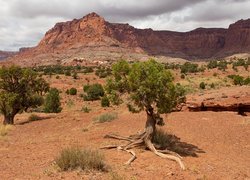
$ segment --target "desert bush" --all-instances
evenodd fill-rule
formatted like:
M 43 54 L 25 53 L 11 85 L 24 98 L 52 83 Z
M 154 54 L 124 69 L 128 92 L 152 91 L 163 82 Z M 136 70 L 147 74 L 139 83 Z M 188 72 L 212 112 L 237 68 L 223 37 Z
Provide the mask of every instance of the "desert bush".
M 80 169 L 85 170 L 91 170 L 106 171 L 107 169 L 107 167 L 104 161 L 104 156 L 98 150 L 82 149 L 81 149 L 77 147 L 70 147 L 72 148 L 67 148 L 61 151 L 60 155 L 55 159 L 56 164 L 57 164 L 62 171 L 72 170 L 80 168 Z
M 183 74 L 189 73 L 193 73 L 198 72 L 198 64 L 194 64 L 189 62 L 184 63 L 181 67 L 181 73 L 185 73 Z
M 94 72 L 93 68 L 91 67 L 85 67 L 85 70 L 84 68 L 83 73 L 85 73 L 85 74 Z
M 210 88 L 214 89 L 215 88 L 215 84 L 213 83 L 211 83 L 210 86 Z
M 58 75 L 57 74 L 56 79 L 60 79 L 60 76 Z
M 68 90 L 68 94 L 71 95 L 76 95 L 77 93 L 77 89 L 75 88 L 71 88 Z
M 220 60 L 217 66 L 219 70 L 225 71 L 227 68 L 227 62 L 225 60 L 221 60 L 221 62 Z
M 243 77 L 239 75 L 228 75 L 228 77 L 232 79 L 234 84 L 234 85 L 238 85 L 242 86 L 244 83 L 244 77 Z
M 92 84 L 94 85 L 89 85 L 89 87 L 87 88 L 83 88 L 86 89 L 86 95 L 84 96 L 84 100 L 87 101 L 99 100 L 101 96 L 102 98 L 104 95 L 104 90 L 102 85 L 100 84 Z
M 247 77 L 244 81 L 244 85 L 250 85 L 250 77 Z
M 74 71 L 72 75 L 73 79 L 78 79 L 78 76 L 76 71 Z
M 68 108 L 72 108 L 75 104 L 73 100 L 69 99 L 66 104 Z
M 94 121 L 99 123 L 110 122 L 116 119 L 117 119 L 118 116 L 117 113 L 106 113 L 104 114 L 103 114 L 95 118 L 94 117 Z
M 209 63 L 207 65 L 208 69 L 212 69 L 217 68 L 218 64 L 217 60 L 211 60 L 213 61 L 209 61 Z
M 185 74 L 181 74 L 181 79 L 185 79 Z
M 13 127 L 10 125 L 0 125 L 0 137 L 6 136 L 8 133 Z
M 200 89 L 205 89 L 206 85 L 204 82 L 201 82 L 199 85 Z
M 153 137 L 152 142 L 158 146 L 162 148 L 166 148 L 169 144 L 169 135 L 167 133 L 160 129 L 156 129 L 155 135 Z
M 82 107 L 81 111 L 86 112 L 84 113 L 88 113 L 92 110 L 86 106 L 85 106 L 83 107 Z
M 60 99 L 59 90 L 55 88 L 52 88 L 47 95 L 45 101 L 44 107 L 44 111 L 47 113 L 57 113 L 61 112 L 62 108 L 61 107 Z
M 108 96 L 104 96 L 103 98 L 102 96 L 101 102 L 101 106 L 104 107 L 109 107 L 110 106 L 110 102 L 108 98 L 106 97 Z
M 28 121 L 36 121 L 41 119 L 41 117 L 39 117 L 39 116 L 35 114 L 31 114 L 28 119 Z
M 99 77 L 100 78 L 104 78 L 112 74 L 112 70 L 109 68 L 102 67 L 98 68 L 95 72 L 95 75 Z
M 70 70 L 66 70 L 65 72 L 65 76 L 71 76 L 71 71 Z

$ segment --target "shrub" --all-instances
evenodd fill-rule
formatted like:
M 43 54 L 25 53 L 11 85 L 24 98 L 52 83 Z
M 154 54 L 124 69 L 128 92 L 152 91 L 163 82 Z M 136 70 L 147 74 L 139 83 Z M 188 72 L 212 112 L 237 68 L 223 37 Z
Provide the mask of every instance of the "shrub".
M 90 73 L 94 72 L 93 68 L 91 67 L 85 67 L 85 70 L 84 68 L 83 73 L 84 73 L 87 74 L 85 73 Z
M 208 69 L 212 69 L 217 68 L 218 64 L 217 60 L 214 60 L 210 61 L 207 65 Z
M 228 77 L 232 79 L 235 86 L 236 85 L 240 85 L 240 86 L 244 84 L 244 78 L 242 76 L 238 75 L 228 75 Z
M 99 151 L 95 150 L 85 149 L 81 149 L 77 147 L 70 147 L 72 148 L 67 148 L 63 150 L 62 151 L 58 157 L 55 160 L 56 163 L 62 171 L 73 170 L 79 168 L 83 170 L 90 170 L 107 171 L 107 167 L 104 161 L 104 157 Z
M 108 96 L 104 96 L 103 98 L 102 96 L 101 102 L 101 106 L 104 107 L 109 107 L 110 106 L 110 102 L 108 98 L 106 97 Z
M 185 79 L 185 75 L 183 74 L 181 74 L 181 79 Z
M 209 85 L 211 86 L 210 87 L 214 89 L 215 88 L 215 84 L 213 83 Z
M 204 82 L 201 82 L 199 85 L 200 89 L 205 89 L 206 85 Z
M 244 85 L 250 85 L 250 77 L 247 77 L 244 81 Z
M 153 143 L 158 145 L 158 146 L 162 148 L 166 148 L 169 144 L 169 136 L 166 132 L 162 131 L 164 130 L 156 129 L 156 132 L 152 140 Z
M 74 71 L 72 75 L 73 79 L 78 79 L 78 77 L 77 72 Z
M 77 93 L 77 89 L 75 88 L 71 88 L 71 90 L 70 88 L 68 92 L 69 94 L 70 95 L 76 95 Z
M 198 64 L 194 64 L 188 62 L 184 63 L 181 67 L 181 73 L 185 73 L 183 74 L 189 73 L 193 73 L 198 72 Z
M 12 129 L 12 126 L 10 125 L 0 125 L 0 137 L 6 136 L 11 129 Z
M 82 107 L 81 111 L 86 112 L 84 113 L 88 113 L 92 110 L 86 106 L 85 106 L 83 107 Z
M 41 116 L 40 118 L 39 116 L 35 114 L 31 114 L 28 119 L 28 121 L 34 121 L 41 120 Z
M 107 113 L 103 114 L 93 119 L 95 120 L 95 121 L 99 123 L 110 122 L 116 119 L 117 119 L 118 115 L 117 117 L 117 113 Z
M 84 96 L 84 100 L 87 101 L 99 100 L 100 98 L 100 97 L 104 96 L 104 90 L 101 84 L 95 84 L 91 85 L 87 88 L 85 92 L 88 94 Z
M 65 72 L 65 76 L 71 76 L 71 71 L 70 70 L 66 70 Z
M 59 77 L 57 74 L 56 79 L 60 79 L 60 75 Z
M 44 111 L 47 113 L 58 113 L 62 111 L 60 110 L 62 110 L 60 101 L 59 90 L 55 88 L 52 88 L 47 95 L 45 100 Z

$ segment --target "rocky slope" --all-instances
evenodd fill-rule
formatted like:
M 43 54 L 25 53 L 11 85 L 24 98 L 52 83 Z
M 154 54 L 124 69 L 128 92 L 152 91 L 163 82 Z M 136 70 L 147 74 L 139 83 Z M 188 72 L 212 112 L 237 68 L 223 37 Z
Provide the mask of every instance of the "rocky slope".
M 241 20 L 229 26 L 229 29 L 217 28 L 199 28 L 189 32 L 157 31 L 150 29 L 137 29 L 127 24 L 122 24 L 110 23 L 106 21 L 101 17 L 95 13 L 91 13 L 80 19 L 76 19 L 66 22 L 58 23 L 46 33 L 44 37 L 36 47 L 27 49 L 11 60 L 16 63 L 27 65 L 52 64 L 59 63 L 63 64 L 71 62 L 74 60 L 115 60 L 122 58 L 131 59 L 145 59 L 151 56 L 155 56 L 181 58 L 190 60 L 197 59 L 208 59 L 218 57 L 223 57 L 238 53 L 250 53 L 250 19 L 246 20 Z
M 16 52 L 2 51 L 0 51 L 0 60 L 2 60 L 6 59 L 10 57 L 12 57 L 18 53 Z

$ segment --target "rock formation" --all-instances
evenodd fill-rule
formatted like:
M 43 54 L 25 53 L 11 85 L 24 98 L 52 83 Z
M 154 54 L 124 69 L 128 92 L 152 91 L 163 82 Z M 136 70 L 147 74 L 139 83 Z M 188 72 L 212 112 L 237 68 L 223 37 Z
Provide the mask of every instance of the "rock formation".
M 18 53 L 16 52 L 2 51 L 0 51 L 0 60 L 2 60 L 6 59 L 10 57 L 12 57 Z
M 44 37 L 36 47 L 20 52 L 18 56 L 14 58 L 14 62 L 24 62 L 28 65 L 33 65 L 46 64 L 65 63 L 69 62 L 73 59 L 100 60 L 116 60 L 122 58 L 142 59 L 151 56 L 159 56 L 181 58 L 189 60 L 198 59 L 206 59 L 223 57 L 237 53 L 250 53 L 250 19 L 246 20 L 241 20 L 229 26 L 229 29 L 217 28 L 199 28 L 189 32 L 157 31 L 150 29 L 137 29 L 127 24 L 110 23 L 106 21 L 101 17 L 95 13 L 91 13 L 80 19 L 75 19 L 71 21 L 58 23 L 46 33 Z

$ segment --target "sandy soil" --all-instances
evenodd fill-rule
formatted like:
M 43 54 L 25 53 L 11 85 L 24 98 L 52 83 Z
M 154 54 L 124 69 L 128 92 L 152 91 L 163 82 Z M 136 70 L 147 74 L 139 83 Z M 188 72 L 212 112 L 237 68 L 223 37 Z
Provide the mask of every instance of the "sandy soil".
M 36 113 L 44 119 L 38 121 L 28 122 L 29 113 L 17 115 L 15 125 L 8 135 L 0 138 L 0 180 L 53 179 L 114 179 L 119 176 L 125 179 L 191 179 L 209 180 L 220 179 L 228 180 L 233 179 L 245 180 L 250 179 L 250 116 L 241 116 L 234 112 L 176 112 L 164 117 L 166 124 L 163 129 L 173 137 L 172 139 L 183 158 L 187 170 L 181 171 L 179 167 L 175 162 L 157 157 L 152 153 L 143 149 L 134 149 L 138 157 L 129 167 L 123 164 L 131 157 L 127 153 L 115 150 L 100 150 L 104 153 L 107 164 L 109 164 L 112 170 L 106 173 L 94 172 L 84 172 L 79 170 L 68 172 L 60 172 L 54 164 L 54 160 L 63 148 L 73 146 L 93 148 L 99 148 L 105 145 L 112 144 L 119 144 L 124 142 L 102 138 L 106 134 L 112 132 L 124 135 L 129 135 L 134 134 L 143 129 L 146 117 L 145 113 L 135 114 L 131 114 L 125 106 L 102 109 L 99 102 L 84 102 L 80 97 L 66 96 L 65 92 L 67 88 L 76 87 L 80 92 L 82 89 L 82 85 L 87 83 L 86 77 L 92 82 L 97 81 L 103 84 L 104 80 L 99 80 L 92 76 L 82 76 L 78 80 L 74 80 L 70 77 L 64 77 L 57 80 L 53 78 L 49 80 L 53 87 L 61 89 L 63 93 L 63 109 L 62 113 L 56 114 L 50 114 Z M 118 113 L 118 119 L 113 121 L 99 124 L 93 122 L 93 118 L 105 112 L 114 112 Z M 91 108 L 91 113 L 85 113 L 81 111 L 82 106 L 87 106 Z M 219 94 L 223 92 L 218 90 Z M 0 119 L 4 118 L 0 115 Z

